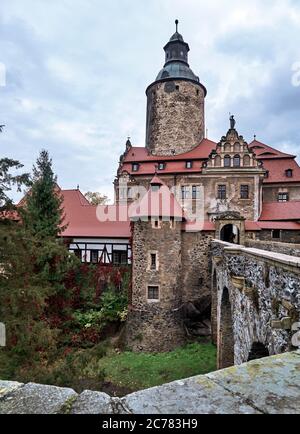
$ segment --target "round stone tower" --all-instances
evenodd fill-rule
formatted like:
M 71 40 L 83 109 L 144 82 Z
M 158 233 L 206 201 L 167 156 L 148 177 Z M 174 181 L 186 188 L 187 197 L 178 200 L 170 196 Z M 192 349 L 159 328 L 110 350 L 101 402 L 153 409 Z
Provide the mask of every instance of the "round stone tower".
M 191 150 L 198 145 L 205 135 L 205 118 L 204 107 L 205 97 L 207 92 L 205 87 L 201 84 L 199 79 L 189 67 L 188 60 L 189 45 L 184 40 L 182 36 L 178 31 L 178 22 L 176 19 L 176 32 L 164 48 L 166 55 L 166 63 L 154 82 L 146 89 L 147 103 L 146 146 L 153 155 L 177 155 Z

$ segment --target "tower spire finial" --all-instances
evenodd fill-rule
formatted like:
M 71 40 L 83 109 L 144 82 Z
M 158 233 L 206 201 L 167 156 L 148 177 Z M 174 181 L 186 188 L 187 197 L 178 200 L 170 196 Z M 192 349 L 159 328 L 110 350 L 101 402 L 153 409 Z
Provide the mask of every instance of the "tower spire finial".
M 177 34 L 178 32 L 178 27 L 179 21 L 177 18 L 175 21 L 176 29 Z

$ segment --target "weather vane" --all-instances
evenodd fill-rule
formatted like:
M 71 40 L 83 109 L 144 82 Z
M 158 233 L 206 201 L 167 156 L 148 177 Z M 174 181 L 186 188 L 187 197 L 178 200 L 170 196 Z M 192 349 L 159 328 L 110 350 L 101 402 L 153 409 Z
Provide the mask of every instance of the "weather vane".
M 177 19 L 175 21 L 176 27 L 176 31 L 178 34 L 178 28 L 179 20 Z

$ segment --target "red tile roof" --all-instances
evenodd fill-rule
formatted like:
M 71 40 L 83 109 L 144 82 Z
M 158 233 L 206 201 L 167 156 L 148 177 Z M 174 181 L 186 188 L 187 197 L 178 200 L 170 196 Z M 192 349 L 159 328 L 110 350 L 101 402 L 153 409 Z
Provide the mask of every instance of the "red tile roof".
M 249 148 L 256 154 L 257 158 L 263 160 L 263 159 L 282 158 L 295 158 L 295 156 L 293 155 L 284 153 L 263 143 L 256 140 L 254 140 L 249 144 Z
M 260 231 L 261 229 L 258 223 L 259 222 L 251 221 L 245 221 L 245 230 L 248 231 Z
M 134 176 L 145 175 L 150 175 L 155 173 L 157 162 L 165 162 L 166 164 L 165 168 L 162 172 L 163 174 L 174 173 L 199 173 L 202 169 L 202 162 L 208 158 L 213 149 L 216 149 L 217 143 L 214 142 L 207 139 L 203 139 L 200 144 L 190 151 L 179 155 L 172 156 L 156 156 L 149 154 L 147 149 L 144 147 L 132 147 L 126 155 L 122 164 L 122 171 L 126 171 Z M 138 172 L 132 172 L 132 163 L 141 163 Z M 186 169 L 186 161 L 193 161 L 194 163 L 192 169 Z
M 217 143 L 207 139 L 203 139 L 195 148 L 188 152 L 182 154 L 176 155 L 163 156 L 151 155 L 145 147 L 132 147 L 127 154 L 124 159 L 124 163 L 132 162 L 162 161 L 190 160 L 197 159 L 207 159 L 212 150 L 216 148 Z
M 278 159 L 263 160 L 263 164 L 265 169 L 269 172 L 268 178 L 264 178 L 264 184 L 277 183 L 287 183 L 300 182 L 300 168 L 296 161 L 292 158 L 288 159 L 276 158 Z M 293 176 L 290 178 L 286 176 L 286 170 L 291 169 L 293 170 Z
M 261 229 L 276 230 L 276 229 L 287 230 L 296 230 L 300 231 L 300 223 L 299 223 L 292 221 L 272 221 L 262 222 L 260 221 L 257 223 Z
M 300 220 L 300 201 L 291 201 L 289 202 L 281 203 L 277 202 L 263 203 L 263 208 L 259 221 L 285 221 Z
M 135 203 L 131 205 L 129 214 L 131 219 L 133 220 L 151 217 L 174 218 L 180 221 L 184 219 L 184 212 L 174 195 L 166 185 L 162 182 L 158 176 L 155 176 L 151 182 L 152 186 L 159 185 L 158 190 L 153 190 L 151 187 L 138 203 Z
M 98 207 L 91 205 L 79 190 L 62 190 L 65 219 L 64 224 L 68 224 L 68 226 L 61 236 L 66 237 L 109 238 L 130 238 L 131 234 L 131 230 L 126 208 L 124 221 L 120 221 L 117 209 L 115 206 L 102 206 Z M 120 213 L 124 208 L 120 207 Z M 113 220 L 111 221 L 102 221 L 104 220 Z

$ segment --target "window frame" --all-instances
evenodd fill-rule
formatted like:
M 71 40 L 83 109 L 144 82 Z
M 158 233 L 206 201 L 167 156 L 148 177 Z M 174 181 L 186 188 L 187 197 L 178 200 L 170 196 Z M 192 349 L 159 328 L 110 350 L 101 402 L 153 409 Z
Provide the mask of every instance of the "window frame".
M 217 187 L 217 199 L 222 200 L 226 200 L 227 198 L 227 185 L 225 184 L 218 184 Z M 225 197 L 222 196 L 224 196 L 223 192 L 224 194 L 225 192 Z
M 146 294 L 148 303 L 156 303 L 160 302 L 160 286 L 158 285 L 147 285 L 147 292 Z M 150 298 L 149 295 L 156 295 L 153 291 L 153 294 L 150 294 L 150 290 L 154 290 L 153 289 L 157 290 L 157 298 L 155 297 Z
M 112 253 L 112 265 L 117 266 L 121 266 L 128 265 L 128 258 L 127 251 L 123 250 L 113 250 Z M 116 263 L 115 259 L 115 255 L 118 255 L 119 259 Z M 123 255 L 126 256 L 126 261 L 122 261 L 122 257 Z
M 140 167 L 140 164 L 138 163 L 132 163 L 132 172 L 138 172 Z
M 250 188 L 249 184 L 241 184 L 240 187 L 240 199 L 245 200 L 249 200 L 250 196 Z M 244 193 L 246 193 L 245 197 L 243 197 Z
M 235 154 L 237 155 L 234 155 L 233 160 L 233 167 L 236 168 L 240 168 L 241 166 L 241 156 L 239 154 Z M 238 164 L 236 164 L 236 162 L 238 159 Z
M 193 185 L 192 188 L 192 199 L 195 200 L 199 200 L 201 196 L 201 192 L 200 187 L 199 185 Z
M 285 203 L 289 202 L 289 192 L 279 192 L 277 198 L 278 203 Z
M 181 187 L 181 200 L 189 200 L 190 198 L 190 186 L 188 185 L 184 185 L 182 186 Z
M 99 262 L 99 251 L 95 249 L 91 249 L 90 252 L 90 263 L 93 264 L 98 264 Z M 95 261 L 93 257 L 94 253 L 95 254 L 97 255 L 97 259 Z
M 225 155 L 224 158 L 224 168 L 227 168 L 232 167 L 232 159 L 230 155 Z M 226 163 L 227 160 L 229 163 L 229 165 L 227 164 Z
M 190 170 L 193 169 L 193 161 L 186 161 L 186 169 Z
M 282 240 L 281 239 L 281 230 L 279 229 L 275 229 L 271 231 L 271 235 L 272 239 Z M 279 234 L 279 236 L 277 237 L 274 236 L 274 232 L 275 233 Z

